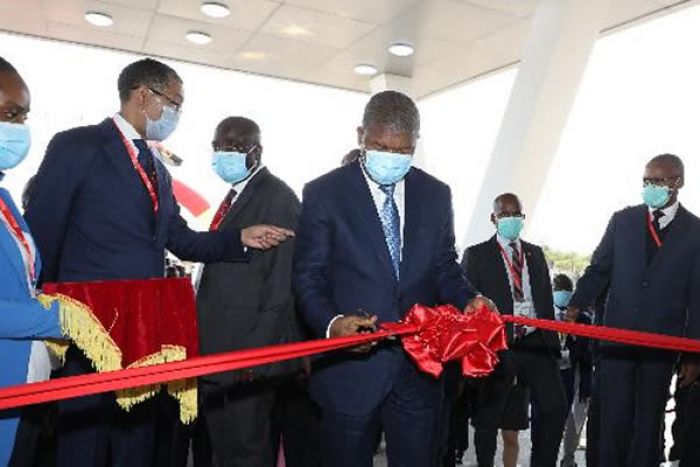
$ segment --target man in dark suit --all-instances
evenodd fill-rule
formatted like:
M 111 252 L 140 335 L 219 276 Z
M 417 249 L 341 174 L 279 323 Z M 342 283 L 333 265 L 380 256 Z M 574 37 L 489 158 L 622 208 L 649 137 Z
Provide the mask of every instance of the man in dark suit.
M 477 407 L 474 419 L 477 458 L 480 467 L 493 466 L 498 428 L 503 417 L 508 395 L 516 379 L 528 387 L 538 412 L 536 423 L 533 419 L 531 465 L 535 467 L 555 467 L 566 415 L 566 401 L 558 366 L 559 344 L 556 334 L 519 326 L 508 325 L 507 331 L 510 349 L 500 353 L 501 362 L 492 375 L 479 382 Z M 498 232 L 489 241 L 466 248 L 462 263 L 469 280 L 478 290 L 493 299 L 502 314 L 513 314 L 544 319 L 554 319 L 554 309 L 549 270 L 542 248 L 519 239 L 524 217 L 520 201 L 515 194 L 504 194 L 496 197 L 491 218 Z
M 296 248 L 294 286 L 301 312 L 317 336 L 348 336 L 374 329 L 379 322 L 398 321 L 416 303 L 432 305 L 449 303 L 463 309 L 476 295 L 456 261 L 450 190 L 446 185 L 411 165 L 419 130 L 418 109 L 410 98 L 398 92 L 386 91 L 374 95 L 366 106 L 362 125 L 358 130 L 358 140 L 361 150 L 361 159 L 333 171 L 311 182 L 305 187 Z M 317 361 L 311 379 L 311 393 L 322 408 L 322 453 L 324 466 L 335 467 L 371 467 L 377 433 L 381 427 L 385 432 L 389 465 L 425 467 L 435 463 L 435 435 L 443 392 L 440 381 L 421 373 L 396 341 L 387 341 L 348 352 L 331 354 Z M 486 303 L 482 297 L 470 306 Z
M 120 74 L 118 84 L 121 106 L 120 112 L 97 125 L 72 129 L 54 136 L 37 175 L 26 215 L 46 264 L 41 280 L 54 282 L 123 279 L 142 279 L 163 277 L 166 248 L 182 259 L 197 261 L 234 261 L 247 259 L 246 247 L 266 249 L 277 244 L 292 232 L 268 226 L 260 226 L 201 233 L 190 230 L 180 215 L 172 190 L 170 176 L 161 162 L 152 154 L 146 140 L 163 140 L 175 130 L 183 100 L 182 81 L 173 69 L 155 60 L 144 59 L 127 66 Z M 147 402 L 126 413 L 117 408 L 113 393 L 67 400 L 59 403 L 58 444 L 58 466 L 97 466 L 110 465 L 152 466 L 154 429 L 153 403 Z M 68 376 L 92 372 L 91 364 L 77 348 L 71 347 L 60 376 Z
M 571 321 L 610 286 L 602 324 L 606 326 L 700 339 L 700 220 L 678 203 L 678 193 L 684 183 L 684 170 L 682 160 L 675 155 L 665 154 L 654 158 L 645 166 L 643 197 L 645 204 L 627 208 L 614 214 L 588 268 L 579 281 L 568 312 Z M 596 368 L 597 390 L 600 397 L 600 467 L 657 466 L 662 455 L 659 451 L 659 433 L 677 353 L 602 343 L 598 350 L 599 361 Z M 691 384 L 698 377 L 699 367 L 695 358 L 687 358 L 681 365 L 681 385 Z
M 291 283 L 293 243 L 288 242 L 273 250 L 252 253 L 249 263 L 218 262 L 205 264 L 197 297 L 201 354 L 211 354 L 296 341 L 295 309 Z M 203 415 L 208 429 L 218 467 L 271 467 L 276 459 L 273 449 L 271 418 L 276 392 L 285 378 L 290 378 L 299 365 L 288 362 L 246 370 L 205 376 L 200 379 L 203 401 Z M 265 223 L 295 229 L 301 204 L 292 190 L 262 165 L 262 149 L 259 127 L 254 121 L 241 117 L 228 117 L 217 126 L 213 143 L 213 167 L 217 174 L 231 186 L 212 222 L 211 231 L 235 231 L 251 225 Z

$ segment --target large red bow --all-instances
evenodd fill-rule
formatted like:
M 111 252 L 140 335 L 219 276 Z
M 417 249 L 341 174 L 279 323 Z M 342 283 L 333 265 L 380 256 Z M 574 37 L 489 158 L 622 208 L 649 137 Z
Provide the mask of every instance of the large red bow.
M 422 371 L 438 377 L 442 374 L 444 363 L 451 360 L 460 360 L 463 375 L 475 377 L 486 376 L 492 372 L 499 360 L 496 352 L 507 349 L 507 343 L 504 323 L 498 314 L 490 312 L 487 308 L 481 308 L 472 313 L 464 313 L 449 304 L 432 308 L 422 305 L 414 305 L 401 324 L 388 324 L 384 326 L 387 330 L 403 329 L 414 326 L 418 332 L 401 337 L 403 346 Z

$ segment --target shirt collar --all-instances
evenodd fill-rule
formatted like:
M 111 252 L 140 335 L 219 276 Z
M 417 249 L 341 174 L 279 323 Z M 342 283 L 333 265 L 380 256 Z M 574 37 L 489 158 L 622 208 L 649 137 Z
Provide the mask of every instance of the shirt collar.
M 664 214 L 663 218 L 667 223 L 673 220 L 678 211 L 680 204 L 678 200 L 670 206 L 661 210 Z M 649 207 L 649 213 L 653 215 L 653 213 L 656 209 Z
M 252 179 L 264 168 L 264 164 L 259 164 L 252 174 L 244 180 L 232 185 L 232 188 L 236 190 L 237 195 L 240 195 Z
M 498 243 L 505 249 L 506 249 L 510 248 L 510 244 L 514 242 L 515 242 L 520 251 L 521 245 L 520 237 L 514 240 L 510 240 L 504 237 L 497 233 L 496 236 Z
M 362 173 L 369 188 L 373 191 L 380 190 L 380 185 L 369 176 L 366 171 L 363 162 L 358 160 L 357 163 L 360 165 Z M 405 183 L 405 177 L 399 181 L 395 183 L 394 197 L 398 196 L 396 195 L 402 196 Z
M 143 139 L 133 126 L 119 113 L 116 113 L 113 118 L 114 121 L 118 128 L 124 136 L 126 138 L 129 140 L 134 140 Z

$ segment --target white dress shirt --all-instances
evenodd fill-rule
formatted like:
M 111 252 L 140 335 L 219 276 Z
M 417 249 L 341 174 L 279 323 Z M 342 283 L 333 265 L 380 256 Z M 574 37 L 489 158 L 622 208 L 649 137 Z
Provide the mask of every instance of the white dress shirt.
M 664 214 L 659 220 L 659 228 L 662 230 L 666 228 L 673 220 L 678 212 L 679 206 L 679 201 L 677 201 L 670 206 L 666 208 L 661 210 Z M 653 220 L 653 213 L 657 210 L 653 208 L 649 208 L 649 212 L 652 216 Z
M 505 252 L 508 257 L 508 261 L 512 262 L 513 250 L 510 246 L 510 243 L 516 242 L 519 254 L 522 254 L 523 261 L 522 274 L 522 288 L 524 301 L 529 302 L 533 302 L 528 268 L 527 259 L 524 253 L 520 239 L 512 241 L 497 234 L 497 241 Z M 504 257 L 503 259 L 504 263 L 511 288 L 511 293 L 513 290 L 513 280 L 510 268 Z

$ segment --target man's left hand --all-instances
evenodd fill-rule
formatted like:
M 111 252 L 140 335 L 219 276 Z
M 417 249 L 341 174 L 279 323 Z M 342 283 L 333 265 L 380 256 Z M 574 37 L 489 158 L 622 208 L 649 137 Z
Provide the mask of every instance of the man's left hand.
M 469 302 L 466 306 L 464 310 L 465 313 L 469 313 L 474 312 L 478 309 L 484 307 L 488 308 L 491 311 L 497 313 L 499 312 L 497 307 L 492 300 L 486 297 L 482 296 L 477 296 Z
M 267 250 L 277 246 L 289 238 L 295 235 L 293 231 L 279 227 L 270 225 L 254 225 L 241 230 L 241 240 L 243 245 L 254 249 Z
M 696 381 L 700 375 L 700 363 L 696 362 L 684 362 L 680 364 L 680 369 L 678 374 L 680 387 L 684 387 L 688 386 Z

